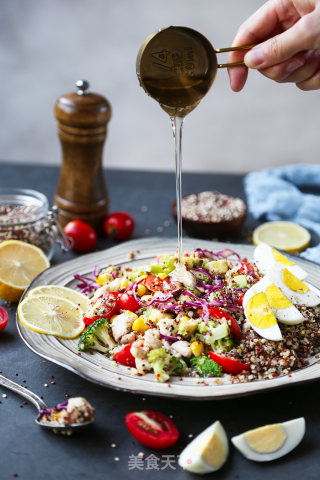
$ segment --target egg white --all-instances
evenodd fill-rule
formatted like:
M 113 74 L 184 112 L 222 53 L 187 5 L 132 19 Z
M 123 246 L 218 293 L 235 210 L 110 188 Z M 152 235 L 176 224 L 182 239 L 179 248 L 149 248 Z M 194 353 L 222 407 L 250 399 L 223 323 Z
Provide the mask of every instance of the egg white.
M 280 266 L 285 267 L 294 275 L 301 280 L 305 279 L 308 274 L 299 266 L 295 264 L 293 265 L 284 265 L 278 262 L 277 261 L 274 256 L 273 253 L 274 248 L 269 245 L 265 243 L 261 243 L 255 248 L 254 255 L 254 259 L 257 266 L 260 272 L 264 275 L 266 274 L 268 269 L 272 266 Z
M 247 459 L 259 462 L 265 462 L 277 459 L 287 454 L 295 448 L 301 441 L 305 433 L 305 419 L 301 417 L 290 421 L 284 422 L 280 424 L 285 430 L 287 437 L 283 445 L 276 451 L 269 453 L 260 453 L 252 449 L 245 440 L 244 434 L 245 432 L 237 436 L 230 438 L 233 444 Z
M 217 470 L 222 467 L 226 460 L 228 456 L 229 450 L 228 439 L 224 429 L 222 425 L 219 421 L 216 421 L 202 432 L 195 438 L 190 442 L 180 455 L 179 460 L 179 465 L 184 469 L 194 473 L 203 474 L 213 472 Z M 220 466 L 216 468 L 210 465 L 203 461 L 201 457 L 201 445 L 206 439 L 209 436 L 213 433 L 217 435 L 224 447 L 225 451 L 225 458 L 223 462 Z
M 283 281 L 283 272 L 284 268 L 273 266 L 267 269 L 267 276 L 270 281 L 275 284 L 292 303 L 298 305 L 304 305 L 308 307 L 316 306 L 320 304 L 320 291 L 315 287 L 310 288 L 310 286 L 307 282 L 306 284 L 309 288 L 309 291 L 303 292 L 300 293 L 290 289 Z

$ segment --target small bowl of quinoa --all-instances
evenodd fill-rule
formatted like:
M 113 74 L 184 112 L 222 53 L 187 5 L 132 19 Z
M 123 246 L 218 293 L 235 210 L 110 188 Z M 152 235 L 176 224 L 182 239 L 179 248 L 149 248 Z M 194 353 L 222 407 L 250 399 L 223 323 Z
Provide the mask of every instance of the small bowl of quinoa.
M 189 235 L 202 238 L 211 238 L 218 235 L 223 235 L 231 233 L 240 228 L 243 224 L 245 220 L 247 212 L 247 207 L 244 201 L 238 197 L 234 197 L 215 191 L 206 191 L 185 196 L 182 199 L 182 215 L 183 227 Z M 177 214 L 176 201 L 171 206 L 173 215 L 176 220 Z

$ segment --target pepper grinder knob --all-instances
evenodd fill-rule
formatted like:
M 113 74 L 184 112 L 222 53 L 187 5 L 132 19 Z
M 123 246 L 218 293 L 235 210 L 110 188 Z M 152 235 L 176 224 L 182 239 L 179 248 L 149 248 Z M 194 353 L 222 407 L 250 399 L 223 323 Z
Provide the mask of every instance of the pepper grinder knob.
M 62 165 L 59 179 L 54 198 L 54 203 L 59 208 L 58 215 L 58 221 L 62 227 L 70 221 L 77 219 L 87 222 L 98 232 L 102 233 L 104 220 L 108 214 L 108 195 L 102 168 L 102 153 L 107 131 L 107 125 L 111 116 L 111 107 L 107 99 L 101 95 L 89 91 L 89 82 L 85 80 L 77 80 L 76 85 L 77 91 L 72 92 L 62 95 L 55 104 L 55 115 L 58 122 L 58 134 L 62 148 Z
M 76 85 L 77 89 L 78 89 L 77 92 L 78 95 L 85 95 L 90 86 L 89 82 L 86 80 L 78 80 L 75 85 Z

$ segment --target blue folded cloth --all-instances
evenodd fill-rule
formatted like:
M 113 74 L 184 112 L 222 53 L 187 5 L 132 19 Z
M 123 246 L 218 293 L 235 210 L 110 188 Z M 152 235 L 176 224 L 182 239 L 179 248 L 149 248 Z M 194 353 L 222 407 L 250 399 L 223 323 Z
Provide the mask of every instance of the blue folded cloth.
M 255 219 L 265 219 L 269 221 L 290 221 L 295 222 L 314 232 L 320 237 L 320 196 L 309 194 L 304 194 L 299 190 L 298 186 L 307 186 L 320 187 L 320 166 L 308 164 L 299 164 L 263 170 L 262 171 L 249 173 L 244 180 L 244 184 L 247 197 L 248 209 Z M 320 244 L 315 247 L 307 249 L 301 256 L 320 264 Z

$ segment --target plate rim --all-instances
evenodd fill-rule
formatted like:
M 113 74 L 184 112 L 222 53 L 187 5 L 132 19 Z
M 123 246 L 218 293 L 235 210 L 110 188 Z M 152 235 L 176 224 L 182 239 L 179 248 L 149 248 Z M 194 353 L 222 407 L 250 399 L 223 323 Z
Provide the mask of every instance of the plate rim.
M 66 361 L 62 361 L 57 354 L 47 354 L 37 347 L 37 342 L 30 343 L 25 334 L 26 330 L 31 336 L 40 334 L 28 329 L 21 324 L 18 318 L 18 308 L 16 318 L 16 324 L 19 335 L 28 348 L 39 356 L 68 370 L 93 383 L 120 391 L 136 394 L 160 396 L 185 400 L 217 400 L 254 394 L 316 380 L 320 375 L 320 365 L 316 363 L 292 372 L 288 375 L 280 376 L 273 379 L 257 380 L 252 382 L 218 385 L 211 384 L 205 388 L 210 390 L 205 394 L 204 385 L 183 385 L 183 383 L 171 383 L 147 382 L 140 377 L 134 376 L 123 369 L 117 373 L 119 379 L 99 380 L 84 371 L 86 363 L 78 369 L 66 357 Z M 71 268 L 75 267 L 79 272 L 79 262 L 83 263 L 82 273 L 88 273 L 86 264 L 91 264 L 91 268 L 95 267 L 93 262 L 96 258 L 120 255 L 124 261 L 118 263 L 130 263 L 129 258 L 123 258 L 124 253 L 144 248 L 148 247 L 149 250 L 157 249 L 151 256 L 160 253 L 158 243 L 167 245 L 163 248 L 175 250 L 176 246 L 176 239 L 172 237 L 150 237 L 146 239 L 136 239 L 99 251 L 77 257 L 48 268 L 36 277 L 25 291 L 20 302 L 27 296 L 30 290 L 40 283 L 42 278 L 47 276 L 52 277 L 66 265 Z M 193 239 L 186 238 L 183 243 L 186 250 L 197 247 L 210 248 L 214 251 L 225 248 L 230 248 L 236 251 L 245 249 L 253 253 L 255 246 L 253 245 L 222 242 L 214 242 L 209 240 Z M 297 264 L 305 265 L 309 269 L 320 268 L 317 264 L 305 259 L 286 254 L 295 260 Z M 150 256 L 137 255 L 132 261 L 141 261 L 145 258 L 150 260 Z M 192 393 L 182 393 L 178 387 L 190 388 Z M 124 378 L 131 379 L 130 386 L 125 385 Z M 307 371 L 309 376 L 301 378 L 301 372 Z M 108 377 L 113 373 L 105 369 Z M 225 391 L 226 387 L 233 390 L 227 393 Z M 59 344 L 63 346 L 57 337 L 50 337 L 58 340 Z M 197 388 L 202 389 L 197 392 L 192 391 Z

